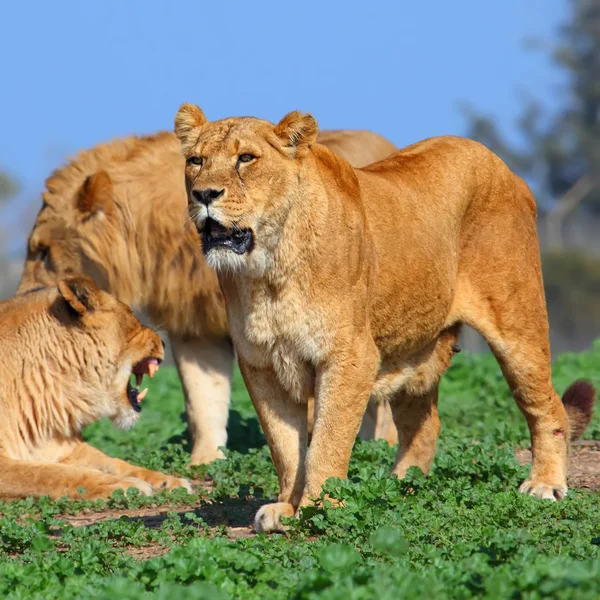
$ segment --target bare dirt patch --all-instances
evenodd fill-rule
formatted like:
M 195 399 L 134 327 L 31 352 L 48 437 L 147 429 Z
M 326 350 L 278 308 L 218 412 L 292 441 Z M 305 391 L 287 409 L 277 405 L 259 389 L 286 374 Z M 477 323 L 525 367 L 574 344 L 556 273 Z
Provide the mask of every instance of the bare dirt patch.
M 571 452 L 569 459 L 568 476 L 568 487 L 594 491 L 600 490 L 600 440 L 584 440 L 573 442 Z M 530 464 L 532 456 L 530 449 L 519 449 L 516 453 L 517 460 L 522 464 Z
M 263 499 L 248 498 L 244 499 L 229 499 L 219 502 L 202 501 L 198 504 L 173 506 L 165 505 L 145 507 L 136 509 L 107 509 L 102 511 L 81 513 L 76 515 L 60 515 L 59 518 L 74 527 L 88 527 L 96 523 L 120 518 L 124 516 L 133 521 L 140 521 L 148 528 L 160 528 L 170 512 L 175 512 L 184 523 L 187 521 L 185 514 L 191 513 L 201 518 L 209 526 L 212 535 L 225 535 L 231 539 L 247 538 L 255 534 L 252 525 L 253 518 L 260 506 L 269 501 Z M 170 549 L 158 544 L 149 546 L 125 548 L 125 552 L 139 559 L 143 560 L 166 553 Z M 211 484 L 204 482 L 200 484 L 203 488 L 210 489 Z M 54 533 L 60 538 L 60 530 Z
M 141 547 L 131 547 L 124 550 L 125 553 L 140 561 L 144 561 L 161 556 L 169 552 L 171 548 L 157 544 L 152 545 L 148 545 Z

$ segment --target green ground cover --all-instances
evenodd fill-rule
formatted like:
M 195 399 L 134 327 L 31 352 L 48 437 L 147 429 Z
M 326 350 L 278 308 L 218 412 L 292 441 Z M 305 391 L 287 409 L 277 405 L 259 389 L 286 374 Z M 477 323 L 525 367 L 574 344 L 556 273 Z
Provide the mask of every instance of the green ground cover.
M 241 378 L 236 374 L 227 459 L 206 468 L 189 469 L 181 389 L 174 369 L 164 368 L 152 382 L 141 421 L 131 432 L 118 432 L 106 421 L 86 429 L 85 437 L 103 451 L 150 468 L 188 476 L 201 483 L 192 497 L 183 489 L 149 498 L 118 493 L 109 502 L 27 501 L 0 504 L 0 597 L 13 599 L 64 598 L 216 598 L 325 598 L 349 600 L 356 598 L 596 598 L 600 597 L 600 497 L 596 492 L 572 490 L 563 502 L 540 501 L 515 493 L 528 471 L 514 457 L 515 448 L 528 445 L 527 429 L 492 356 L 459 354 L 440 386 L 442 432 L 432 475 L 427 478 L 414 469 L 403 482 L 387 476 L 396 452 L 381 442 L 356 442 L 348 480 L 327 482 L 328 494 L 345 499 L 345 508 L 308 508 L 286 535 L 255 535 L 249 527 L 255 510 L 275 493 L 278 485 L 270 457 Z M 600 346 L 589 352 L 559 356 L 554 365 L 554 383 L 560 393 L 574 380 L 583 376 L 600 385 Z M 599 410 L 584 437 L 600 440 Z

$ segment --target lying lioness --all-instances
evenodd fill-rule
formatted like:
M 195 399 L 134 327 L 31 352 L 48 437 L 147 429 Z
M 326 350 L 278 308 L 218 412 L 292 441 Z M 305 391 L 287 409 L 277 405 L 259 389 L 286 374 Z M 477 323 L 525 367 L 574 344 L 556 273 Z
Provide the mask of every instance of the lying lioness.
M 560 499 L 566 494 L 567 440 L 588 422 L 595 391 L 588 383 L 572 386 L 567 396 L 577 423 L 570 422 L 551 381 L 548 327 L 535 222 L 536 206 L 529 189 L 498 157 L 478 143 L 455 137 L 439 137 L 415 144 L 360 170 L 316 142 L 317 124 L 312 116 L 292 111 L 278 125 L 252 118 L 232 118 L 209 123 L 199 107 L 185 104 L 176 115 L 175 128 L 185 158 L 189 211 L 200 233 L 207 262 L 218 270 L 239 364 L 268 441 L 280 481 L 279 502 L 262 507 L 254 520 L 257 531 L 280 530 L 280 518 L 293 515 L 319 493 L 327 477 L 346 477 L 352 446 L 369 397 L 390 399 L 400 441 L 394 473 L 401 478 L 413 464 L 428 473 L 433 460 L 440 426 L 437 411 L 438 383 L 451 358 L 461 323 L 470 325 L 487 338 L 531 431 L 533 454 L 531 474 L 519 491 L 543 498 Z M 306 399 L 315 392 L 316 414 L 311 444 L 307 454 Z
M 137 421 L 146 391 L 137 389 L 145 374 L 153 377 L 163 356 L 162 341 L 152 330 L 142 326 L 127 307 L 96 287 L 92 280 L 82 275 L 60 281 L 57 288 L 46 288 L 0 302 L 0 340 L 3 350 L 0 373 L 2 383 L 0 433 L 0 498 L 36 497 L 107 498 L 116 490 L 134 487 L 147 496 L 158 490 L 184 487 L 192 491 L 188 481 L 132 465 L 105 455 L 82 440 L 80 432 L 83 427 L 103 417 L 110 417 L 118 427 L 127 429 Z M 133 374 L 136 387 L 129 382 Z

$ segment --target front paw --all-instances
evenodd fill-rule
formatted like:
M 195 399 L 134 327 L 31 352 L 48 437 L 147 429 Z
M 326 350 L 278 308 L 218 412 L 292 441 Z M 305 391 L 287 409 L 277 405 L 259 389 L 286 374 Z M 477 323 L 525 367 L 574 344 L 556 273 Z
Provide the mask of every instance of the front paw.
M 217 448 L 197 448 L 192 451 L 191 458 L 191 466 L 205 465 L 209 464 L 217 460 L 221 460 L 226 458 L 223 452 Z
M 141 479 L 134 477 L 126 477 L 128 478 L 116 479 L 114 482 L 97 486 L 85 495 L 89 498 L 100 498 L 107 499 L 111 497 L 114 491 L 119 490 L 127 492 L 129 488 L 136 488 L 143 496 L 151 496 L 155 493 L 152 486 L 147 482 Z
M 555 485 L 549 484 L 536 480 L 527 480 L 522 483 L 519 489 L 519 492 L 543 499 L 547 499 L 553 501 L 561 500 L 567 495 L 567 485 Z
M 185 488 L 189 494 L 193 494 L 193 487 L 188 479 L 174 477 L 159 473 L 157 473 L 155 477 L 152 478 L 151 484 L 155 491 L 171 490 L 179 488 Z
M 281 523 L 281 518 L 286 518 L 295 516 L 295 510 L 292 504 L 281 502 L 263 505 L 257 513 L 255 517 L 254 524 L 255 531 L 259 533 L 263 532 L 267 533 L 276 532 L 283 532 L 288 528 Z
M 193 494 L 193 490 L 192 485 L 190 481 L 184 478 L 180 478 L 170 477 L 167 483 L 167 489 L 171 490 L 179 488 L 185 488 L 189 494 Z

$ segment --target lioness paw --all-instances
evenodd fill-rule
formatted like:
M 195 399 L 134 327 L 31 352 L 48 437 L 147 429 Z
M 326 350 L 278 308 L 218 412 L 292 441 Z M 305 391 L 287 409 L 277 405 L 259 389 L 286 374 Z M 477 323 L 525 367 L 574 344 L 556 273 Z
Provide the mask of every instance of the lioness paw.
M 147 496 L 151 496 L 155 493 L 151 485 L 145 481 L 141 479 L 133 477 L 127 477 L 129 478 L 124 478 L 117 483 L 110 486 L 111 489 L 108 495 L 109 497 L 113 491 L 120 489 L 126 492 L 130 488 L 134 488 L 140 491 L 141 494 Z
M 553 501 L 561 500 L 567 495 L 567 485 L 559 486 L 547 484 L 539 481 L 531 480 L 527 480 L 519 487 L 519 492 L 543 499 L 547 499 Z
M 193 449 L 191 456 L 191 465 L 202 465 L 209 464 L 217 460 L 225 459 L 226 458 L 224 454 L 221 450 L 211 448 L 207 449 L 203 449 Z
M 170 477 L 166 477 L 160 489 L 166 489 L 171 490 L 179 488 L 185 488 L 189 494 L 193 494 L 193 489 L 190 481 L 186 479 L 182 478 Z
M 295 514 L 295 508 L 289 503 L 280 502 L 265 505 L 260 508 L 255 517 L 254 523 L 254 527 L 257 533 L 283 532 L 288 528 L 281 523 L 281 518 L 293 517 Z
M 150 475 L 145 476 L 145 478 L 152 486 L 155 491 L 158 492 L 166 490 L 171 490 L 179 488 L 185 488 L 190 494 L 193 493 L 192 485 L 187 479 L 175 477 L 157 472 L 154 472 Z

